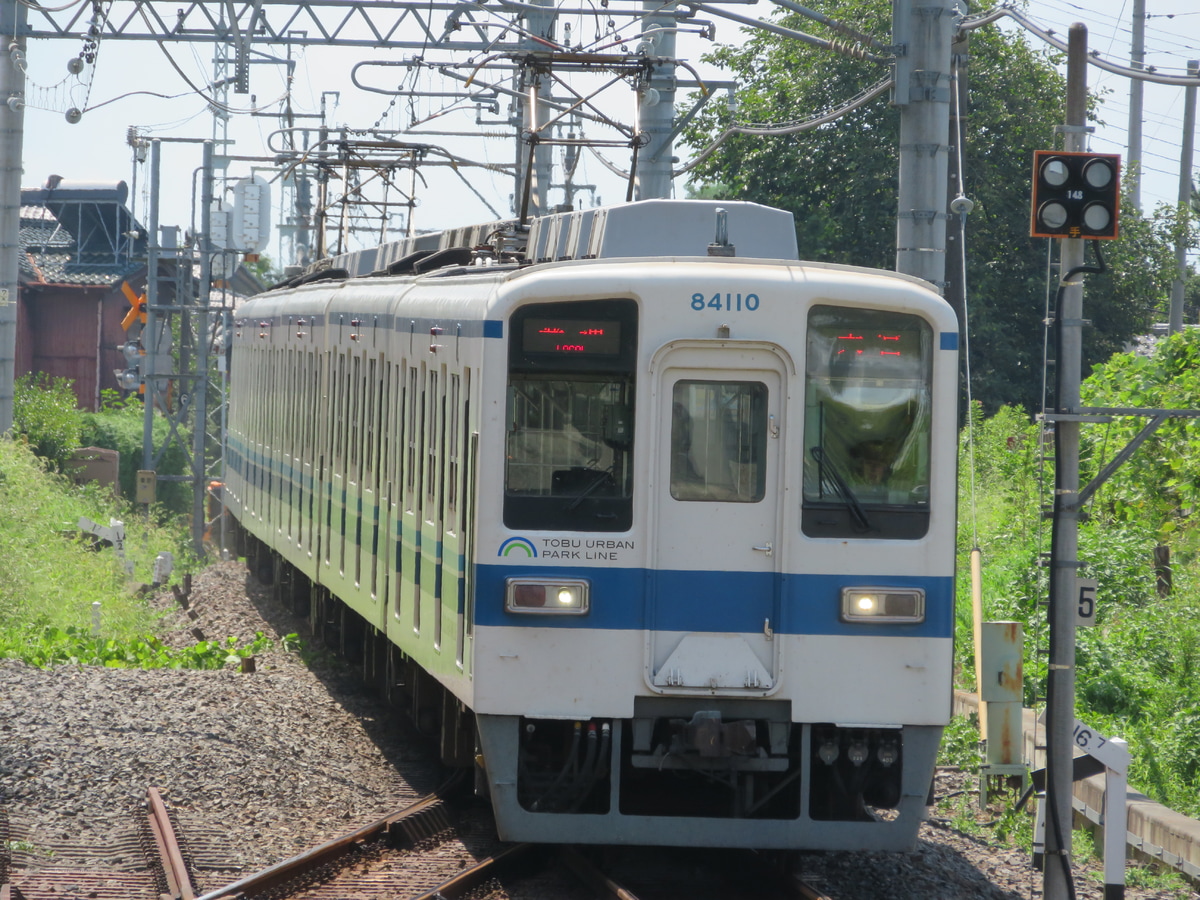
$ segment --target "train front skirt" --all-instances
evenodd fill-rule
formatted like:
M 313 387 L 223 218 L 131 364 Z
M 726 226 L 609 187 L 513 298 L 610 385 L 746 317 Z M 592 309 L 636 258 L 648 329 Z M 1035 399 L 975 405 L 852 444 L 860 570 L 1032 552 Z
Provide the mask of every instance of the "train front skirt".
M 878 849 L 905 850 L 913 848 L 929 797 L 941 726 L 867 727 L 790 723 L 785 701 L 647 698 L 634 719 L 575 720 L 478 715 L 477 726 L 490 795 L 502 839 L 514 841 L 834 850 Z

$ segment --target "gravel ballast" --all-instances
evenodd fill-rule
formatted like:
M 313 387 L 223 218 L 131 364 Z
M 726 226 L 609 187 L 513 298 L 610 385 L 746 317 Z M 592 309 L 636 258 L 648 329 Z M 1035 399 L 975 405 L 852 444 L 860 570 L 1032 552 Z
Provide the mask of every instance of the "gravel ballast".
M 214 882 L 259 870 L 396 810 L 437 787 L 440 773 L 422 742 L 386 705 L 369 695 L 347 667 L 316 652 L 284 652 L 281 637 L 295 631 L 307 639 L 303 623 L 278 606 L 238 562 L 215 563 L 196 577 L 188 603 L 194 616 L 171 611 L 172 643 L 194 642 L 193 628 L 218 641 L 232 636 L 247 644 L 261 631 L 276 647 L 256 657 L 254 671 L 136 670 L 65 666 L 44 670 L 0 659 L 0 804 L 7 819 L 13 869 L 94 857 L 94 850 L 129 830 L 150 786 L 157 787 L 173 808 L 184 839 L 218 834 L 229 847 L 201 862 Z M 920 847 L 911 854 L 841 853 L 802 855 L 798 869 L 841 900 L 997 898 L 1039 898 L 1041 878 L 1021 851 L 994 847 L 936 820 L 923 826 Z M 1131 900 L 1200 897 L 1192 891 L 1153 891 L 1130 887 L 1125 894 Z M 1103 888 L 1092 876 L 1077 877 L 1077 896 L 1100 900 Z M 169 595 L 156 602 L 173 606 Z

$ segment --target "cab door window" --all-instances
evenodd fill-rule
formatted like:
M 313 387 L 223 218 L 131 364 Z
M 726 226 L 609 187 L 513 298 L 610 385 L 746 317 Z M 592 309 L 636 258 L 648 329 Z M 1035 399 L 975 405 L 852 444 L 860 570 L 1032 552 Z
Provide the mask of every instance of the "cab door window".
M 671 497 L 685 501 L 759 502 L 764 497 L 767 423 L 767 387 L 759 382 L 721 382 L 682 380 L 674 384 L 672 397 L 671 454 Z

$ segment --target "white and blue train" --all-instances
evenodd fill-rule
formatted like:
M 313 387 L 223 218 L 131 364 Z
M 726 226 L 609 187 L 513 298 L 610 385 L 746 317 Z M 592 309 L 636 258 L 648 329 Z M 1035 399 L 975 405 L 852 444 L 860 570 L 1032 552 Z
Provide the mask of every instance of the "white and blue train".
M 428 236 L 333 260 L 333 266 L 256 297 L 240 310 L 233 339 L 225 497 L 251 562 L 309 610 L 315 627 L 354 656 L 437 737 L 446 761 L 474 766 L 506 840 L 819 849 L 901 849 L 913 846 L 929 795 L 938 743 L 951 709 L 958 323 L 949 305 L 925 283 L 891 272 L 798 261 L 791 214 L 747 203 L 649 201 L 537 219 L 526 232 L 506 223 Z

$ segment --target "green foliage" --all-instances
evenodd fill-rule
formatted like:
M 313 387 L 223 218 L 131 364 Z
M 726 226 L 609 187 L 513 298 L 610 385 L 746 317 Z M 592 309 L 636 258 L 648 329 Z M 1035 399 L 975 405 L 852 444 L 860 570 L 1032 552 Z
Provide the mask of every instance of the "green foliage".
M 812 132 L 776 137 L 733 136 L 694 172 L 697 186 L 719 183 L 729 188 L 726 196 L 794 210 L 802 258 L 880 266 L 890 265 L 893 255 L 896 172 L 893 140 L 898 134 L 899 113 L 882 98 Z M 885 68 L 817 52 L 797 42 L 754 30 L 740 46 L 721 46 L 707 59 L 733 72 L 739 83 L 737 120 L 744 122 L 785 122 L 801 120 L 839 105 L 888 75 Z M 837 17 L 875 35 L 887 33 L 891 7 L 875 0 L 853 0 L 838 6 Z M 684 132 L 684 142 L 700 149 L 734 120 L 725 105 L 709 104 Z M 776 16 L 780 24 L 812 32 L 813 22 L 791 13 Z
M 1039 429 L 1021 410 L 1010 406 L 1001 407 L 992 418 L 985 418 L 979 402 L 971 409 L 972 428 L 963 431 L 960 447 L 959 487 L 960 511 L 958 585 L 959 604 L 956 621 L 956 645 L 968 654 L 960 666 L 960 683 L 965 687 L 974 688 L 973 637 L 969 553 L 978 547 L 984 560 L 982 589 L 985 620 L 1026 621 L 1037 614 L 1046 591 L 1044 569 L 1038 566 L 1042 524 L 1040 513 L 1045 487 Z M 1025 630 L 1027 659 L 1037 659 L 1033 651 L 1038 634 L 1027 626 Z M 1029 699 L 1036 683 L 1027 679 Z
M 1138 450 L 1136 464 L 1123 466 L 1105 486 L 1096 504 L 1104 514 L 1125 522 L 1148 520 L 1156 523 L 1161 538 L 1174 544 L 1189 562 L 1196 555 L 1196 531 L 1190 520 L 1200 500 L 1200 437 L 1193 419 L 1170 419 L 1152 435 Z M 1119 354 L 1095 371 L 1084 387 L 1083 399 L 1088 405 L 1133 408 L 1197 409 L 1200 405 L 1200 335 L 1189 329 L 1160 341 L 1151 355 Z M 1086 431 L 1081 442 L 1081 463 L 1089 476 L 1095 473 L 1139 432 L 1146 420 L 1126 416 L 1106 426 Z
M 282 280 L 282 272 L 275 264 L 271 257 L 261 253 L 255 261 L 243 261 L 240 265 L 253 275 L 265 286 L 275 284 Z
M 162 668 L 219 669 L 227 665 L 238 665 L 242 659 L 260 654 L 274 647 L 274 643 L 260 632 L 256 632 L 255 639 L 244 645 L 234 636 L 221 641 L 200 641 L 189 647 L 178 649 L 168 647 L 154 636 L 136 637 L 125 640 L 94 636 L 90 631 L 73 626 L 62 628 L 47 625 L 35 641 L 27 642 L 19 655 L 27 663 L 41 667 L 67 664 L 139 669 Z M 293 633 L 285 638 L 285 647 L 294 648 L 299 640 Z M 0 637 L 0 656 L 14 656 L 19 654 L 7 652 L 4 641 Z
M 47 464 L 19 442 L 0 439 L 0 560 L 0 654 L 24 658 L 45 646 L 47 633 L 91 633 L 94 602 L 100 603 L 101 633 L 106 640 L 129 641 L 156 631 L 159 615 L 130 590 L 125 571 L 112 548 L 92 550 L 92 542 L 82 540 L 77 523 L 82 516 L 105 525 L 114 517 L 128 523 L 125 553 L 133 568 L 133 578 L 150 583 L 154 560 L 161 550 L 173 553 L 179 574 L 195 565 L 185 535 L 143 524 L 126 505 L 115 502 L 111 492 L 92 485 L 77 487 L 47 469 Z
M 71 381 L 65 378 L 53 378 L 43 373 L 30 373 L 17 378 L 14 385 L 13 427 L 16 434 L 23 435 L 36 454 L 59 468 L 65 463 L 74 449 L 80 447 L 81 419 Z
M 1064 79 L 1055 65 L 1058 56 L 1035 48 L 1020 31 L 985 28 L 970 32 L 969 107 L 963 121 L 962 158 L 966 195 L 976 204 L 966 224 L 966 256 L 973 392 L 989 413 L 1008 403 L 1031 412 L 1041 407 L 1043 334 L 1048 280 L 1047 241 L 1029 238 L 1030 167 L 1034 149 L 1054 149 L 1060 141 L 1055 129 L 1063 120 Z M 901 114 L 885 95 L 813 130 L 782 136 L 733 135 L 693 171 L 694 186 L 722 185 L 721 196 L 771 205 L 794 211 L 801 258 L 888 268 L 894 266 Z M 738 46 L 721 46 L 707 58 L 734 73 L 739 85 L 736 115 L 723 104 L 709 104 L 683 132 L 683 141 L 699 150 L 734 123 L 798 123 L 842 106 L 889 75 L 884 66 L 849 58 L 756 29 Z M 1111 274 L 1088 285 L 1090 327 L 1085 334 L 1085 362 L 1104 360 L 1135 334 L 1143 333 L 1162 303 L 1173 266 L 1170 238 L 1180 227 L 1173 211 L 1159 211 L 1146 220 L 1129 203 L 1122 211 L 1121 240 L 1106 242 Z M 884 0 L 846 0 L 830 11 L 838 20 L 888 42 L 892 5 Z M 840 36 L 797 14 L 775 11 L 777 23 L 828 39 Z M 952 253 L 947 265 L 960 264 Z
M 687 199 L 723 200 L 736 199 L 736 194 L 729 186 L 721 183 L 714 183 L 696 187 L 688 186 Z
M 142 402 L 133 395 L 123 399 L 115 391 L 105 391 L 102 409 L 99 413 L 82 413 L 81 437 L 86 445 L 115 450 L 120 454 L 119 479 L 122 496 L 132 502 L 135 497 L 137 473 L 143 466 L 145 411 Z M 165 418 L 155 414 L 152 424 L 154 447 L 167 447 L 156 469 L 160 475 L 188 475 L 188 459 L 179 440 L 168 441 L 170 426 Z M 192 504 L 192 489 L 189 483 L 159 481 L 155 492 L 160 514 L 190 515 Z M 185 431 L 181 436 L 184 443 L 190 440 Z
M 92 485 L 76 486 L 47 469 L 47 464 L 22 443 L 0 438 L 0 559 L 6 561 L 0 567 L 0 657 L 19 658 L 34 666 L 87 665 L 123 668 L 185 668 L 218 669 L 273 648 L 274 644 L 261 633 L 245 645 L 235 638 L 200 641 L 186 648 L 169 648 L 157 636 L 162 614 L 149 606 L 143 596 L 133 591 L 115 550 L 82 539 L 77 524 L 81 516 L 104 524 L 114 517 L 128 522 L 125 555 L 134 567 L 133 575 L 149 583 L 156 555 L 169 550 L 175 557 L 177 575 L 188 571 L 198 564 L 190 553 L 187 535 L 140 522 L 129 506 L 114 500 L 112 493 Z M 296 634 L 283 638 L 283 649 L 289 653 L 301 650 Z
M 1102 732 L 1128 740 L 1132 756 L 1130 782 L 1171 808 L 1188 815 L 1200 814 L 1200 613 L 1200 427 L 1191 419 L 1170 420 L 1144 442 L 1096 494 L 1079 529 L 1079 558 L 1100 585 L 1096 627 L 1078 630 L 1076 644 L 1077 716 Z M 1053 458 L 1038 451 L 1039 427 L 1016 410 L 1004 408 L 988 419 L 973 409 L 970 441 L 964 433 L 960 472 L 960 607 L 956 634 L 962 683 L 971 685 L 973 668 L 967 552 L 975 545 L 983 550 L 984 619 L 1015 619 L 1025 624 L 1026 704 L 1046 695 L 1045 650 L 1047 581 L 1041 559 L 1049 549 L 1050 523 L 1039 514 L 1053 496 Z M 1188 332 L 1160 340 L 1149 355 L 1119 354 L 1097 368 L 1081 389 L 1084 405 L 1123 408 L 1200 409 L 1200 335 Z M 1111 424 L 1084 427 L 1081 438 L 1081 483 L 1086 484 L 1145 426 L 1146 417 L 1117 416 Z M 1154 549 L 1161 544 L 1170 549 L 1174 590 L 1167 596 L 1158 596 Z
M 937 765 L 961 768 L 965 770 L 976 770 L 980 764 L 979 739 L 979 724 L 976 715 L 954 717 L 944 731 L 939 750 Z

